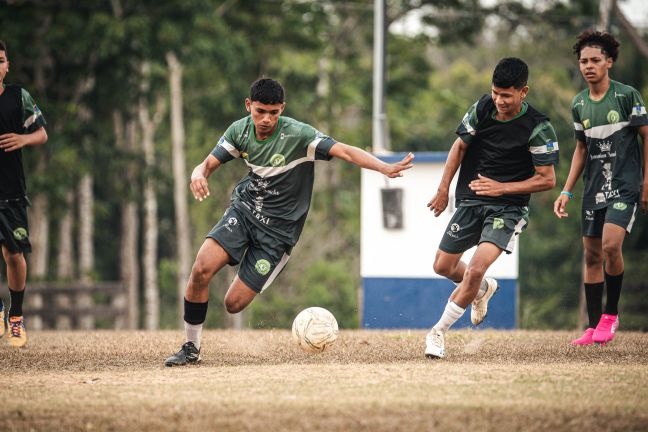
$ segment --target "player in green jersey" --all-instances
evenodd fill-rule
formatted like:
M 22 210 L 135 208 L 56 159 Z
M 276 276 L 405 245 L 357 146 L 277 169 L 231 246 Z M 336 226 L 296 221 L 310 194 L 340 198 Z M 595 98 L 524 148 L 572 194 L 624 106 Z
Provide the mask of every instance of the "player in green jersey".
M 517 58 L 505 58 L 499 62 L 493 73 L 491 93 L 482 97 L 467 112 L 457 130 L 458 137 L 451 148 L 437 193 L 427 205 L 438 217 L 448 205 L 450 184 L 457 170 L 461 167 L 455 193 L 457 209 L 449 223 L 435 258 L 434 271 L 457 284 L 457 288 L 451 295 L 442 315 L 426 337 L 425 355 L 430 358 L 443 358 L 445 354 L 445 334 L 471 304 L 471 322 L 478 326 L 486 316 L 488 302 L 498 288 L 495 279 L 483 277 L 502 252 L 511 253 L 516 237 L 526 228 L 528 221 L 528 204 L 531 193 L 552 189 L 555 183 L 554 164 L 558 163 L 558 144 L 554 130 L 548 118 L 536 110 L 524 100 L 529 90 L 527 64 Z M 470 262 L 466 264 L 461 260 L 464 252 L 474 246 L 478 246 Z
M 648 117 L 640 94 L 634 88 L 610 79 L 609 72 L 618 56 L 619 44 L 611 34 L 587 29 L 578 36 L 574 50 L 579 62 L 579 69 L 589 87 L 575 96 L 572 103 L 572 114 L 575 128 L 576 146 L 568 176 L 562 191 L 554 203 L 554 212 L 558 218 L 567 217 L 566 205 L 573 198 L 572 189 L 583 172 L 584 190 L 582 205 L 582 230 L 585 258 L 584 279 L 589 325 L 582 337 L 571 342 L 575 345 L 611 342 L 619 325 L 618 308 L 624 270 L 622 246 L 626 233 L 630 233 L 635 217 L 638 202 L 645 213 L 648 208 Z M 601 307 L 604 285 L 607 289 L 605 310 Z M 641 136 L 643 143 L 643 161 L 640 152 L 637 135 Z
M 243 159 L 250 171 L 233 190 L 231 204 L 221 219 L 208 234 L 196 257 L 185 293 L 184 314 L 186 340 L 180 350 L 165 361 L 165 366 L 178 366 L 199 361 L 201 331 L 207 311 L 208 285 L 213 276 L 226 265 L 240 265 L 239 271 L 226 293 L 224 301 L 228 313 L 237 313 L 243 310 L 256 296 L 267 288 L 284 268 L 301 233 L 309 209 L 313 186 L 315 161 L 326 161 L 335 157 L 365 168 L 377 171 L 391 178 L 400 177 L 403 171 L 412 167 L 413 154 L 409 154 L 397 164 L 387 164 L 361 149 L 339 142 L 321 133 L 311 126 L 281 115 L 285 107 L 283 87 L 276 81 L 267 78 L 258 80 L 252 84 L 245 106 L 250 115 L 232 124 L 206 159 L 192 171 L 190 188 L 195 198 L 201 202 L 209 196 L 208 177 L 222 164 L 234 159 Z
M 27 338 L 22 311 L 22 307 L 26 281 L 26 263 L 24 254 L 31 251 L 27 218 L 27 207 L 29 202 L 26 196 L 25 176 L 22 161 L 22 148 L 44 144 L 47 140 L 47 134 L 44 127 L 45 121 L 40 111 L 27 91 L 16 85 L 5 85 L 4 80 L 9 70 L 9 64 L 7 48 L 4 42 L 0 41 L 0 242 L 7 272 L 7 280 L 11 303 L 7 321 L 8 331 L 7 338 L 11 346 L 20 347 L 25 345 Z M 4 309 L 0 301 L 0 338 L 4 335 L 5 328 Z

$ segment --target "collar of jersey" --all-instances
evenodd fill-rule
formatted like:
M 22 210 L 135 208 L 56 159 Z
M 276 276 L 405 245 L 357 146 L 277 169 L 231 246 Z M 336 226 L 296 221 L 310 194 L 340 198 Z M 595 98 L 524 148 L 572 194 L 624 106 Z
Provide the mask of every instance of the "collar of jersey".
M 514 117 L 508 120 L 499 120 L 496 118 L 497 110 L 495 109 L 492 113 L 491 115 L 492 119 L 496 121 L 501 123 L 505 123 L 513 121 L 522 116 L 526 113 L 528 106 L 527 102 L 522 102 L 522 107 L 519 113 Z
M 613 82 L 615 81 L 610 79 L 610 84 L 606 92 L 602 98 L 598 100 L 593 100 L 590 96 L 590 90 L 588 87 L 587 92 L 587 97 L 590 103 L 597 104 L 601 103 L 607 99 L 613 87 L 615 82 Z
M 252 124 L 253 134 L 254 140 L 258 143 L 263 144 L 268 142 L 274 139 L 277 135 L 282 127 L 283 121 L 282 117 L 279 117 L 278 123 L 276 128 L 272 135 L 267 138 L 263 140 L 260 140 L 256 138 L 256 132 L 255 127 L 253 121 Z M 252 122 L 251 118 L 250 119 Z

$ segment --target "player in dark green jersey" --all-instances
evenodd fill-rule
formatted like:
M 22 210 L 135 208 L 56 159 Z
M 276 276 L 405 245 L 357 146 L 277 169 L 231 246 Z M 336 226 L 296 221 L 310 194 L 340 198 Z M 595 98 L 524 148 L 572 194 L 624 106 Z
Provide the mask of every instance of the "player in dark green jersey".
M 44 118 L 32 98 L 26 90 L 16 85 L 5 85 L 4 80 L 9 70 L 9 64 L 7 48 L 4 42 L 0 41 L 0 241 L 7 271 L 7 279 L 11 302 L 8 317 L 8 340 L 11 345 L 17 347 L 23 347 L 27 340 L 22 310 L 22 306 L 26 280 L 26 264 L 24 253 L 31 252 L 27 219 L 27 210 L 28 200 L 26 196 L 25 176 L 22 161 L 22 147 L 41 145 L 47 141 Z M 0 337 L 4 336 L 5 328 L 4 308 L 0 302 Z
M 635 217 L 638 202 L 645 213 L 648 208 L 648 117 L 640 94 L 634 88 L 610 79 L 609 72 L 618 56 L 619 44 L 611 34 L 590 30 L 580 34 L 574 47 L 580 70 L 589 87 L 575 96 L 572 103 L 572 111 L 576 140 L 576 146 L 567 180 L 561 193 L 554 203 L 554 212 L 558 218 L 567 217 L 566 205 L 573 198 L 572 189 L 583 172 L 584 192 L 582 203 L 582 230 L 585 258 L 584 279 L 589 325 L 582 337 L 572 341 L 573 345 L 588 345 L 596 342 L 605 343 L 612 340 L 619 325 L 618 308 L 624 270 L 622 246 L 626 233 L 630 233 Z M 605 310 L 601 307 L 604 285 L 607 289 Z M 643 143 L 643 161 L 640 152 L 637 135 L 641 136 Z
M 528 67 L 521 59 L 505 58 L 500 61 L 494 70 L 490 95 L 485 95 L 470 108 L 457 130 L 458 136 L 449 153 L 438 192 L 427 205 L 438 217 L 447 207 L 449 196 L 449 186 L 457 170 L 461 167 L 455 193 L 457 209 L 449 223 L 434 262 L 434 271 L 459 285 L 451 295 L 440 319 L 427 335 L 425 354 L 431 358 L 443 358 L 445 354 L 445 333 L 463 314 L 471 304 L 471 320 L 474 325 L 480 324 L 486 316 L 488 302 L 497 289 L 497 281 L 484 277 L 489 267 L 504 252 L 511 253 L 516 236 L 526 228 L 528 221 L 528 204 L 531 193 L 552 189 L 555 183 L 554 165 L 558 160 L 558 144 L 554 130 L 548 118 L 524 101 L 529 89 L 527 85 Z M 468 264 L 461 260 L 463 252 L 477 245 L 477 250 Z
M 284 90 L 278 82 L 265 78 L 253 83 L 245 105 L 250 115 L 232 124 L 206 159 L 192 171 L 190 188 L 195 198 L 201 202 L 209 196 L 208 177 L 222 164 L 234 159 L 242 159 L 250 171 L 234 189 L 231 204 L 221 219 L 209 233 L 196 258 L 186 290 L 184 308 L 186 341 L 178 352 L 164 361 L 166 366 L 176 366 L 199 361 L 200 337 L 207 310 L 208 285 L 213 276 L 226 265 L 240 265 L 238 274 L 228 289 L 224 301 L 229 313 L 239 313 L 260 293 L 267 288 L 284 268 L 301 233 L 309 209 L 313 186 L 315 161 L 326 161 L 335 157 L 365 168 L 380 172 L 391 178 L 402 176 L 402 171 L 411 168 L 412 153 L 396 164 L 387 164 L 358 148 L 341 143 L 321 133 L 311 126 L 281 115 L 285 107 Z

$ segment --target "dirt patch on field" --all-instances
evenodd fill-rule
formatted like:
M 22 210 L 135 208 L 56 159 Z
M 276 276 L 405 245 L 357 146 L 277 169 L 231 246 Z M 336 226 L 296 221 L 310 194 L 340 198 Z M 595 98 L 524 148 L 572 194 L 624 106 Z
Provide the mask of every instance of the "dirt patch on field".
M 131 430 L 160 432 L 170 430 L 387 430 L 463 430 L 467 427 L 479 430 L 648 430 L 648 334 L 621 333 L 612 344 L 575 349 L 567 344 L 574 334 L 563 332 L 523 332 L 459 331 L 449 333 L 446 343 L 448 358 L 434 362 L 423 357 L 425 331 L 343 331 L 331 350 L 319 355 L 308 355 L 293 347 L 288 330 L 271 331 L 205 331 L 202 364 L 183 368 L 163 368 L 163 358 L 177 350 L 182 341 L 181 332 L 52 332 L 32 333 L 28 348 L 14 351 L 4 343 L 0 345 L 0 368 L 9 391 L 0 406 L 1 430 Z

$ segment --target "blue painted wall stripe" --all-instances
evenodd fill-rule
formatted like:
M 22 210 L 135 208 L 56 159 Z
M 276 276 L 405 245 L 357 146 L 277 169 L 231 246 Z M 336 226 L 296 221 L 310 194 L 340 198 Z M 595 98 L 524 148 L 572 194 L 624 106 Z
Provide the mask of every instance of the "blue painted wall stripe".
M 441 162 L 445 163 L 447 159 L 448 152 L 415 152 L 414 163 L 427 162 L 427 163 L 434 162 Z M 389 163 L 393 163 L 398 162 L 404 158 L 407 153 L 392 153 L 394 154 L 382 155 L 375 155 L 376 157 L 385 162 Z
M 443 312 L 448 299 L 456 286 L 446 279 L 384 278 L 363 278 L 363 314 L 361 324 L 363 328 L 376 329 L 419 328 L 429 328 L 437 322 Z M 488 315 L 479 328 L 513 329 L 517 327 L 517 279 L 498 279 L 499 290 L 489 303 Z M 470 327 L 470 307 L 453 328 Z

